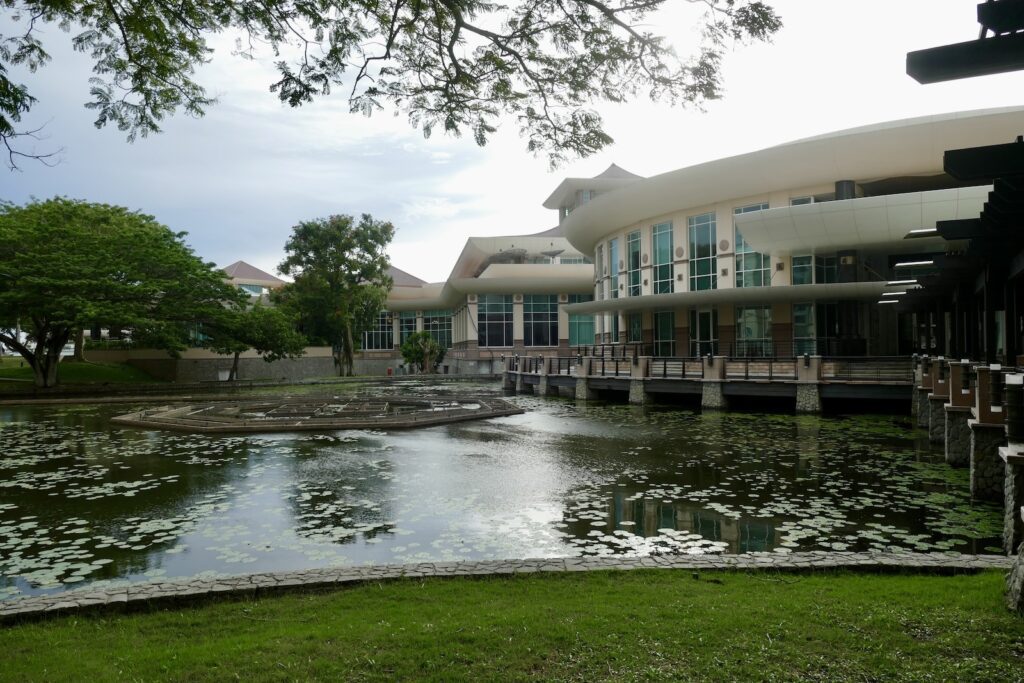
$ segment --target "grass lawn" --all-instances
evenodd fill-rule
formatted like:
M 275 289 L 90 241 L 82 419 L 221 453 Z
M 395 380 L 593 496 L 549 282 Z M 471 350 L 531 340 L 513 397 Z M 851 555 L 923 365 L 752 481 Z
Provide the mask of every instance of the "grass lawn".
M 406 581 L 362 586 L 330 593 L 287 595 L 257 600 L 226 600 L 131 615 L 86 615 L 0 627 L 0 679 L 14 681 L 49 680 L 474 680 L 865 680 L 1018 681 L 1024 679 L 1024 620 L 1007 612 L 1002 605 L 1003 575 L 999 572 L 950 577 L 926 575 L 702 573 L 698 581 L 685 571 L 631 571 L 453 580 Z
M 137 368 L 126 364 L 110 363 L 82 363 L 65 360 L 60 363 L 59 374 L 59 381 L 63 384 L 90 383 L 144 383 L 159 381 Z M 21 357 L 4 356 L 0 358 L 0 378 L 32 380 L 33 376 L 31 369 Z

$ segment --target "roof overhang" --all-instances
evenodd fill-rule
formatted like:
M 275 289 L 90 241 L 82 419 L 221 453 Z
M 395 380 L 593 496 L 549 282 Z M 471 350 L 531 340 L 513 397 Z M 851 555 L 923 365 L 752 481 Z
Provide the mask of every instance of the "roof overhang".
M 720 305 L 725 304 L 762 304 L 812 302 L 819 300 L 878 300 L 885 291 L 898 291 L 898 286 L 888 285 L 886 281 L 859 282 L 717 289 L 601 300 L 567 305 L 566 312 L 580 314 L 611 312 L 625 312 L 651 310 L 670 310 L 676 308 Z
M 884 248 L 893 253 L 945 248 L 947 244 L 941 236 L 904 240 L 911 230 L 934 228 L 939 221 L 975 218 L 981 213 L 992 186 L 979 186 L 871 197 L 776 208 L 734 216 L 734 224 L 747 242 L 756 250 L 775 255 L 854 249 Z
M 597 197 L 570 213 L 562 223 L 564 233 L 572 244 L 583 253 L 593 254 L 595 245 L 608 236 L 640 221 L 747 197 L 764 196 L 773 192 L 791 191 L 844 179 L 862 182 L 892 177 L 937 174 L 943 171 L 943 153 L 948 149 L 971 147 L 1014 140 L 1024 127 L 1024 107 L 1013 107 L 924 117 L 869 126 L 806 139 L 746 154 L 710 162 L 643 179 Z

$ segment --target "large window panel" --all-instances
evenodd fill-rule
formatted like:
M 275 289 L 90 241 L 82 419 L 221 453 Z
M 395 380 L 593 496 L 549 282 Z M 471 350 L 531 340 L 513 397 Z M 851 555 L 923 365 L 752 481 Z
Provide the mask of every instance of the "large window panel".
M 609 287 L 609 298 L 618 298 L 619 294 L 618 286 L 619 260 L 619 241 L 616 237 L 608 242 L 608 265 Z
M 393 341 L 393 329 L 392 314 L 387 311 L 381 311 L 371 328 L 363 333 L 363 344 L 362 348 L 365 350 L 392 350 L 394 346 Z
M 478 343 L 480 347 L 511 347 L 513 343 L 513 304 L 511 295 L 491 294 L 479 295 L 478 302 Z
M 545 347 L 558 346 L 558 308 L 557 295 L 525 295 L 523 309 L 524 333 L 524 345 L 530 347 Z
M 629 233 L 627 239 L 627 274 L 628 296 L 637 296 L 641 295 L 641 232 L 639 230 Z
M 653 314 L 654 332 L 654 355 L 662 357 L 670 357 L 675 355 L 675 316 L 673 311 L 660 311 Z
M 591 314 L 569 314 L 568 318 L 569 330 L 569 342 L 570 346 L 592 345 L 595 341 L 595 316 Z M 587 302 L 593 300 L 592 295 L 570 294 L 568 300 L 570 304 Z
M 653 294 L 673 293 L 674 270 L 672 260 L 673 245 L 672 222 L 656 224 L 652 230 L 653 287 Z
M 736 287 L 758 287 L 770 285 L 770 259 L 768 255 L 755 251 L 744 239 L 739 229 L 735 230 Z M 740 215 L 746 213 L 768 209 L 768 203 L 760 203 L 734 208 L 734 215 Z
M 452 314 L 450 310 L 426 310 L 423 314 L 424 331 L 426 331 L 442 349 L 447 349 L 451 347 L 452 341 Z
M 690 291 L 717 289 L 717 277 L 716 258 L 717 254 L 716 235 L 716 220 L 714 212 L 688 217 L 688 223 L 690 255 Z

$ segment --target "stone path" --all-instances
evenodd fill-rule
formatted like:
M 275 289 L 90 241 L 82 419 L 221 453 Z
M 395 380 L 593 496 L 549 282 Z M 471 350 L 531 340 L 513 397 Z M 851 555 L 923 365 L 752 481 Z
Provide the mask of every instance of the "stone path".
M 178 581 L 132 583 L 114 588 L 83 588 L 50 595 L 18 598 L 0 602 L 0 621 L 47 613 L 58 613 L 108 607 L 139 607 L 215 594 L 254 595 L 296 588 L 329 588 L 374 581 L 408 578 L 506 575 L 546 572 L 573 572 L 646 569 L 719 570 L 729 569 L 792 571 L 850 569 L 894 569 L 951 572 L 1010 568 L 1014 558 L 995 555 L 963 555 L 951 553 L 811 552 L 782 554 L 765 552 L 734 555 L 659 555 L 645 557 L 598 557 L 445 562 L 326 568 L 289 572 L 259 573 L 227 577 L 186 579 Z

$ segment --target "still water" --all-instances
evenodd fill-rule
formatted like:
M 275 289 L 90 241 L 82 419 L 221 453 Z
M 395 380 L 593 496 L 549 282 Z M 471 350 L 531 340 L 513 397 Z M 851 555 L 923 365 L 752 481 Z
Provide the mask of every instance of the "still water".
M 519 396 L 508 399 L 526 409 L 526 414 L 412 431 L 370 431 L 230 436 L 186 434 L 118 428 L 108 424 L 109 417 L 134 410 L 135 406 L 0 407 L 0 598 L 117 582 L 370 563 L 621 554 L 779 552 L 819 549 L 1000 552 L 1001 507 L 969 503 L 967 471 L 951 469 L 907 416 L 829 417 L 747 413 L 697 413 L 681 409 L 648 409 Z M 411 380 L 385 389 L 407 395 L 452 392 L 500 393 L 496 384 L 429 386 Z

